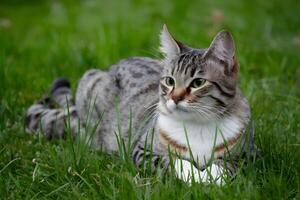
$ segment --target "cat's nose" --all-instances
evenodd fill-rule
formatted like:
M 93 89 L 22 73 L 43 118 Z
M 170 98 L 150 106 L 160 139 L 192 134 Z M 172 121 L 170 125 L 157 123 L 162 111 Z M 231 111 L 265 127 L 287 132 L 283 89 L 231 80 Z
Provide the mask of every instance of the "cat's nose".
M 173 100 L 175 104 L 177 104 L 181 101 L 184 100 L 184 99 L 187 94 L 187 93 L 186 89 L 182 88 L 176 88 L 171 95 L 171 99 Z
M 177 104 L 184 99 L 184 96 L 172 96 L 172 100 L 173 100 L 175 104 Z

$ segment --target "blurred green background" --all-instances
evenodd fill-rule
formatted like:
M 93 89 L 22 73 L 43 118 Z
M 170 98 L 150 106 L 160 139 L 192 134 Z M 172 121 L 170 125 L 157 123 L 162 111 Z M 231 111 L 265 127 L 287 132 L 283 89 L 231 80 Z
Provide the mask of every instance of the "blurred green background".
M 300 97 L 300 2 L 296 0 L 244 1 L 233 0 L 171 1 L 132 0 L 108 1 L 85 0 L 80 1 L 12 0 L 0 0 L 0 186 L 0 198 L 21 199 L 66 198 L 141 199 L 259 199 L 299 199 L 299 185 Z M 172 178 L 163 179 L 158 175 L 146 175 L 139 177 L 136 170 L 131 168 L 129 164 L 116 157 L 78 147 L 70 141 L 65 143 L 57 141 L 47 142 L 37 136 L 30 136 L 25 133 L 23 125 L 24 113 L 27 107 L 47 92 L 51 82 L 58 76 L 64 76 L 70 79 L 75 90 L 78 79 L 88 69 L 94 67 L 104 69 L 124 58 L 132 56 L 147 56 L 157 58 L 161 57 L 157 50 L 159 45 L 159 33 L 164 23 L 168 25 L 170 32 L 179 40 L 193 47 L 207 47 L 216 33 L 224 28 L 230 30 L 234 37 L 237 51 L 237 57 L 240 63 L 240 86 L 251 103 L 253 119 L 256 123 L 256 144 L 263 150 L 264 158 L 248 167 L 246 171 L 239 174 L 233 184 L 222 188 L 212 186 L 194 185 L 190 187 Z

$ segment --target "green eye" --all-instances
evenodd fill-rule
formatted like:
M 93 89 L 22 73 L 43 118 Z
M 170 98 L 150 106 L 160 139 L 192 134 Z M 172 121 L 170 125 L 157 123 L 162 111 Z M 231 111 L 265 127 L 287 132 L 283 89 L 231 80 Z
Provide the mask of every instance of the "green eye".
M 201 78 L 197 78 L 193 80 L 190 86 L 190 87 L 194 88 L 198 88 L 202 86 L 206 81 L 206 80 Z
M 170 77 L 166 77 L 165 80 L 166 85 L 169 86 L 174 86 L 175 84 L 175 83 L 174 79 Z

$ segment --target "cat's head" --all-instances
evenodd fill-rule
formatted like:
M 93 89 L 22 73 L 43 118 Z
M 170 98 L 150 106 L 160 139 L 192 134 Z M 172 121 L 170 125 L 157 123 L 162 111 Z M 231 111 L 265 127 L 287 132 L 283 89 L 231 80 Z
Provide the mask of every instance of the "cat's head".
M 234 57 L 235 51 L 233 39 L 230 33 L 226 31 L 222 31 L 217 34 L 210 45 L 208 49 L 197 49 L 189 47 L 178 41 L 173 38 L 168 31 L 166 26 L 164 26 L 161 35 L 161 51 L 165 56 L 162 63 L 164 68 L 160 82 L 160 98 L 159 109 L 160 113 L 183 119 L 214 120 L 220 118 L 226 114 L 236 95 L 236 82 L 238 71 L 238 65 Z

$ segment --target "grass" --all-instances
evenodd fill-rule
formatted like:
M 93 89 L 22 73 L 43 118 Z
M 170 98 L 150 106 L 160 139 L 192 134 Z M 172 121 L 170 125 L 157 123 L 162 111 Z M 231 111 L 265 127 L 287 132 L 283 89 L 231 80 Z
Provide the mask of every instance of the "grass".
M 74 2 L 70 1 L 36 1 L 7 0 L 0 3 L 0 180 L 0 198 L 7 199 L 135 199 L 299 199 L 300 139 L 300 33 L 299 2 L 290 0 L 258 1 L 211 0 L 195 1 L 149 1 L 145 0 L 103 1 L 90 0 Z M 25 109 L 47 91 L 52 80 L 59 76 L 69 77 L 75 90 L 77 81 L 86 70 L 92 67 L 106 69 L 122 58 L 133 56 L 141 56 L 160 57 L 157 51 L 158 43 L 158 34 L 164 22 L 168 24 L 170 30 L 176 38 L 195 47 L 207 47 L 213 36 L 224 27 L 233 33 L 237 49 L 237 54 L 241 67 L 239 80 L 241 88 L 251 103 L 252 116 L 256 124 L 256 143 L 263 153 L 263 159 L 248 166 L 243 173 L 239 174 L 232 184 L 221 188 L 213 185 L 206 186 L 199 184 L 188 186 L 171 176 L 167 177 L 147 174 L 139 176 L 137 171 L 127 159 L 123 159 L 116 155 L 110 155 L 87 148 L 78 141 L 55 141 L 47 142 L 43 137 L 25 134 L 23 125 Z

